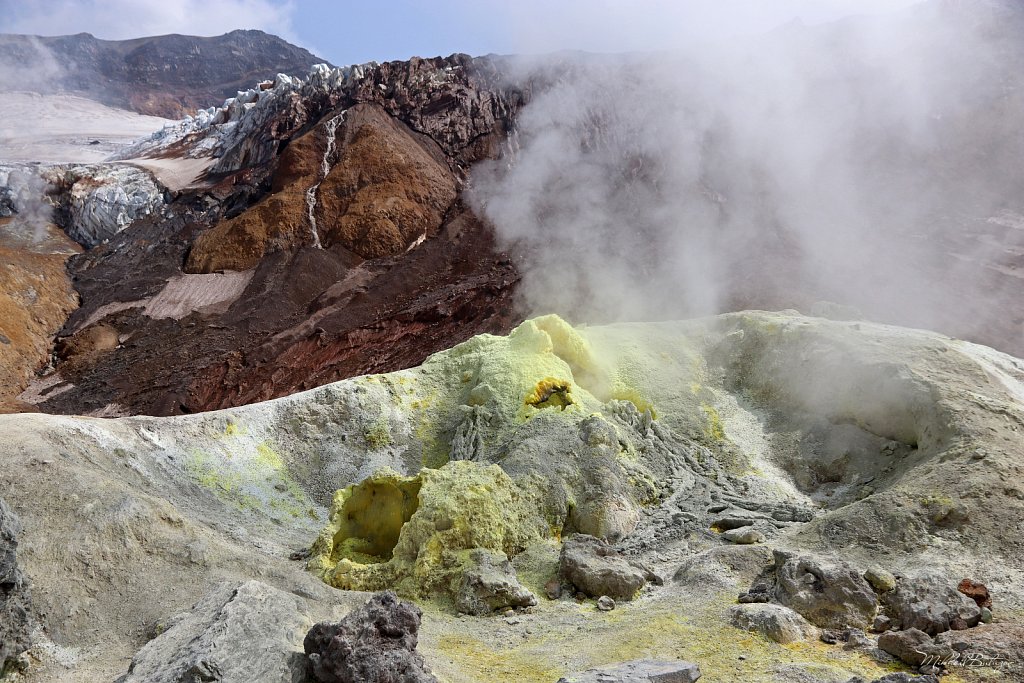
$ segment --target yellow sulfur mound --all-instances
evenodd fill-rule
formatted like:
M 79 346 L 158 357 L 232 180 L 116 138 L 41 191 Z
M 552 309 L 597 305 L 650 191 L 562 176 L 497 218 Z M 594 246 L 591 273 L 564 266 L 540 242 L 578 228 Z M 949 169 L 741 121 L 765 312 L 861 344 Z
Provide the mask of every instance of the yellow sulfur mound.
M 358 590 L 379 590 L 389 586 L 410 597 L 454 592 L 471 549 L 484 548 L 513 556 L 548 534 L 548 527 L 536 511 L 540 507 L 528 498 L 500 467 L 459 460 L 438 469 L 425 469 L 414 477 L 405 477 L 386 469 L 335 494 L 328 524 L 313 545 L 309 568 L 335 587 Z

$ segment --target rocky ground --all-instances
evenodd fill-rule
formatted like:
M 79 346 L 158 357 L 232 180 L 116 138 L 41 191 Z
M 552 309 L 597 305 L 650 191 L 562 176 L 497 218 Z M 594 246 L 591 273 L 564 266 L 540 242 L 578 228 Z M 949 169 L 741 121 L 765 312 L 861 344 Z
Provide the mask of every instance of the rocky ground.
M 40 415 L 0 417 L 5 502 L 21 519 L 17 550 L 41 630 L 25 661 L 27 680 L 95 680 L 135 671 L 216 665 L 226 681 L 253 643 L 303 681 L 302 637 L 316 620 L 336 620 L 367 599 L 360 591 L 395 587 L 425 610 L 417 650 L 440 681 L 548 680 L 596 666 L 646 658 L 693 661 L 708 681 L 843 681 L 905 670 L 884 627 L 904 639 L 916 627 L 926 639 L 997 653 L 1014 665 L 1024 604 L 1020 541 L 1009 531 L 1024 524 L 1024 497 L 1019 490 L 1024 366 L 1010 356 L 927 332 L 782 314 L 744 313 L 682 323 L 620 325 L 573 330 L 555 317 L 526 322 L 508 337 L 479 336 L 406 371 L 347 380 L 274 401 L 193 416 L 104 420 Z M 947 680 L 1015 680 L 1013 676 L 949 661 Z M 988 612 L 981 589 L 956 590 L 964 577 L 983 584 L 993 597 Z

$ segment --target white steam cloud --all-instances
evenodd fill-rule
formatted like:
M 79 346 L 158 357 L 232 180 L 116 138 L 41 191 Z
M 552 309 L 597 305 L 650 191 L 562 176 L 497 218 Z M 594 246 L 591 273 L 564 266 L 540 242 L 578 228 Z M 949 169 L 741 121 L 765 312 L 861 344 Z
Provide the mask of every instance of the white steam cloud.
M 520 61 L 512 82 L 528 82 L 533 91 L 506 159 L 474 169 L 472 201 L 520 258 L 524 314 L 554 311 L 581 321 L 660 319 L 753 307 L 798 307 L 807 312 L 815 301 L 828 300 L 859 308 L 868 317 L 966 335 L 1000 325 L 999 339 L 1024 330 L 1021 309 L 1006 311 L 1009 288 L 1023 284 L 1008 262 L 1024 253 L 1024 230 L 1008 227 L 1024 213 L 1020 191 L 1024 142 L 1018 128 L 1024 55 L 1019 44 L 1020 12 L 996 2 L 963 3 L 938 0 L 888 16 L 853 18 L 823 26 L 788 25 L 759 38 L 664 53 L 599 57 L 583 55 Z

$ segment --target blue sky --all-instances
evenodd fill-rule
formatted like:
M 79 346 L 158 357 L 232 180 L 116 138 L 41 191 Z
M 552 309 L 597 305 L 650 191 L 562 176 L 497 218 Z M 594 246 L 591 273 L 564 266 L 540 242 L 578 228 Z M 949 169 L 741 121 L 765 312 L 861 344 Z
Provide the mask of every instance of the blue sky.
M 797 18 L 812 24 L 852 14 L 884 12 L 914 3 L 920 0 L 508 0 L 361 0 L 31 0 L 0 0 L 0 31 L 49 35 L 88 32 L 101 38 L 116 39 L 171 33 L 215 35 L 237 28 L 256 28 L 278 35 L 303 46 L 337 65 L 464 52 L 472 54 L 555 51 L 561 49 L 618 51 L 671 48 L 686 40 L 721 39 L 762 32 Z

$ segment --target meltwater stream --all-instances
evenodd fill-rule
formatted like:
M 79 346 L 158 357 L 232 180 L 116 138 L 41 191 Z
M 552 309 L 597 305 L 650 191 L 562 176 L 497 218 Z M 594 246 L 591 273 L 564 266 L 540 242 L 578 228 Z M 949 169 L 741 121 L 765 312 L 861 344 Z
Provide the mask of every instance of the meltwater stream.
M 327 141 L 321 164 L 318 181 L 306 190 L 306 197 L 307 213 L 310 224 L 314 247 L 319 249 L 323 248 L 319 235 L 315 212 L 317 200 L 317 190 L 330 171 L 330 158 L 335 146 L 335 137 L 337 128 L 344 119 L 345 111 L 343 111 L 327 121 L 325 125 Z

